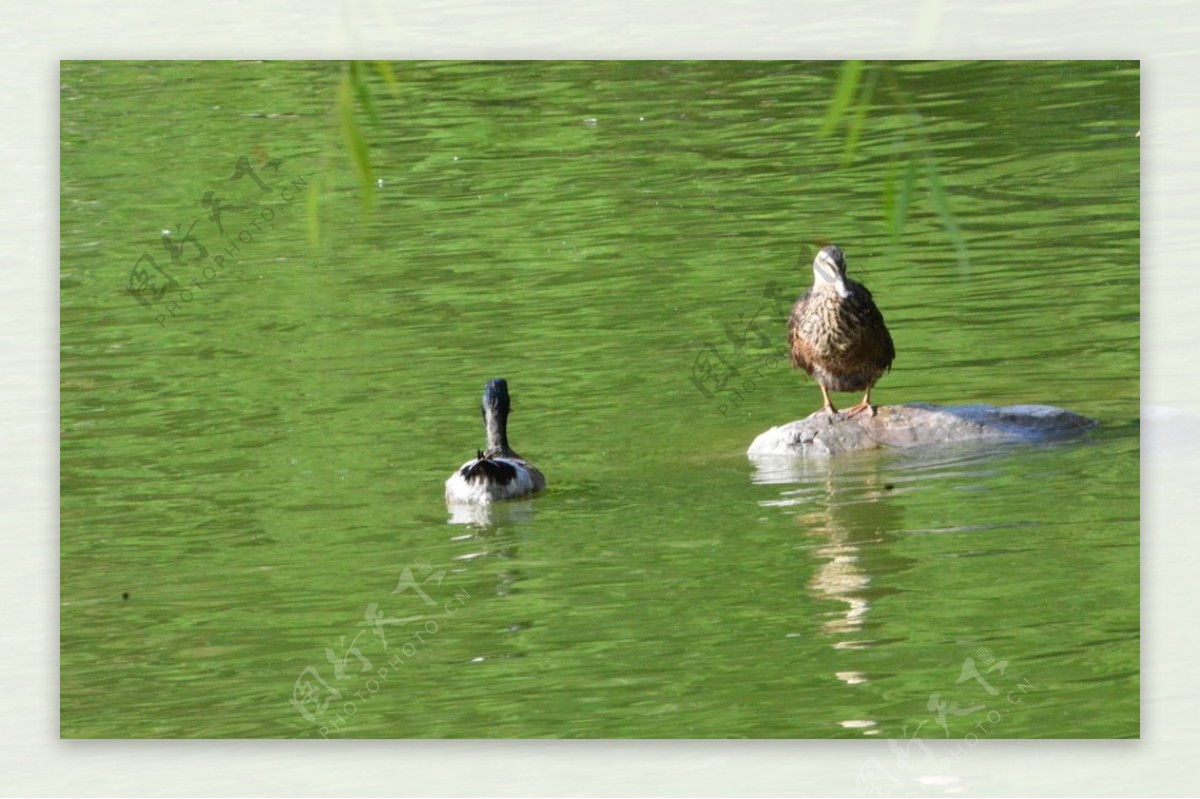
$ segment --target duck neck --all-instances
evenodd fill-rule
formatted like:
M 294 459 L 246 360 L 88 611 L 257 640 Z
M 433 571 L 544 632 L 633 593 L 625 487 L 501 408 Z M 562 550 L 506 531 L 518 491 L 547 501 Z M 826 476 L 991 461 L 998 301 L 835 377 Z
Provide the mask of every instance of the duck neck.
M 483 406 L 483 413 L 487 442 L 488 451 L 506 453 L 510 451 L 508 443 L 506 430 L 507 412 L 488 403 Z
M 842 299 L 849 298 L 851 293 L 849 284 L 844 278 L 837 276 L 830 280 L 823 280 L 819 278 L 814 284 L 813 289 L 815 292 Z

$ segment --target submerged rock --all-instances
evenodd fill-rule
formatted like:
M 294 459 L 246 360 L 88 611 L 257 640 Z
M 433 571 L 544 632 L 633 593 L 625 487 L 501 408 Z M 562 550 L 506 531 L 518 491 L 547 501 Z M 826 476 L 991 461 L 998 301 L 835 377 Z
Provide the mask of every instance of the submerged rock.
M 773 428 L 758 436 L 749 448 L 748 455 L 805 455 L 823 457 L 843 452 L 885 448 L 910 449 L 976 442 L 1036 442 L 1076 435 L 1094 426 L 1097 422 L 1064 409 L 1043 405 L 1018 405 L 1002 407 L 979 405 L 944 407 L 922 403 L 878 406 L 874 417 L 865 412 L 849 416 L 818 411 L 806 418 Z

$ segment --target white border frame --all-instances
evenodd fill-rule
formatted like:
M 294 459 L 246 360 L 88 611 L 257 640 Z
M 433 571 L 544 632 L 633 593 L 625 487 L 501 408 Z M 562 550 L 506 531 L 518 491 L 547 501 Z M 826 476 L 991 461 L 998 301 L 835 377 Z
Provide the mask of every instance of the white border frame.
M 7 795 L 424 795 L 749 796 L 854 794 L 858 770 L 869 755 L 888 756 L 885 741 L 641 742 L 232 741 L 226 742 L 59 741 L 58 737 L 58 290 L 58 60 L 88 58 L 371 57 L 664 58 L 996 58 L 1141 58 L 1143 89 L 1143 390 L 1145 447 L 1142 491 L 1143 680 L 1141 741 L 989 741 L 959 763 L 958 782 L 927 785 L 932 795 L 1165 795 L 1200 790 L 1195 758 L 1200 709 L 1194 675 L 1200 674 L 1197 635 L 1200 535 L 1193 527 L 1200 442 L 1179 438 L 1166 425 L 1172 411 L 1200 418 L 1196 362 L 1200 315 L 1196 313 L 1200 107 L 1197 5 L 1163 2 L 1046 2 L 1015 4 L 929 0 L 907 10 L 884 0 L 851 0 L 835 5 L 755 0 L 720 5 L 710 0 L 570 4 L 557 0 L 527 0 L 516 10 L 486 2 L 297 2 L 258 6 L 221 0 L 186 7 L 142 2 L 96 6 L 50 0 L 9 10 L 0 36 L 4 213 L 0 225 L 0 527 L 6 539 L 2 581 L 5 711 L 0 717 L 0 790 Z

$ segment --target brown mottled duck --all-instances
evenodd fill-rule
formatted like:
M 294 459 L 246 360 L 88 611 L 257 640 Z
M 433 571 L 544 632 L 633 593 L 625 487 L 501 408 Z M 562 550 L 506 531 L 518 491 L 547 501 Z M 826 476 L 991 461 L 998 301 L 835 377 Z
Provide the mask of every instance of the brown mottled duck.
M 845 255 L 839 247 L 831 245 L 820 250 L 813 263 L 814 284 L 795 304 L 788 325 L 788 338 L 793 366 L 806 372 L 819 383 L 824 401 L 822 411 L 837 413 L 827 392 L 865 392 L 862 401 L 845 412 L 848 416 L 866 410 L 875 415 L 870 400 L 871 389 L 881 376 L 890 369 L 895 356 L 894 344 L 880 312 L 866 287 L 846 277 Z

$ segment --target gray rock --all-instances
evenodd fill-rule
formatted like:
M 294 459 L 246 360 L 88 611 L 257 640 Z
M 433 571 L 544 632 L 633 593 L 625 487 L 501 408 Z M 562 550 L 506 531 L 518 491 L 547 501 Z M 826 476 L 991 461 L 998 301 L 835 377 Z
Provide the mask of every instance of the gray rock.
M 944 407 L 922 403 L 878 406 L 874 417 L 864 411 L 849 417 L 843 414 L 832 415 L 819 411 L 806 418 L 773 428 L 759 435 L 749 448 L 748 455 L 806 455 L 820 458 L 844 452 L 886 448 L 906 449 L 927 448 L 948 444 L 1036 442 L 1076 435 L 1094 426 L 1096 422 L 1064 409 L 1045 405 L 1018 405 L 1002 407 L 979 405 Z

